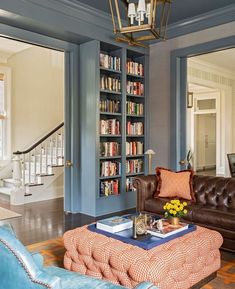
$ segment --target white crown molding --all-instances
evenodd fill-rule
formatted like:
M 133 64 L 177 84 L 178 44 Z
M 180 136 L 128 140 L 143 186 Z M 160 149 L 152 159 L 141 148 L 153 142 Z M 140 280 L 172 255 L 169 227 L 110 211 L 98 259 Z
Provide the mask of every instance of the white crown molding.
M 0 51 L 0 63 L 7 63 L 8 62 L 8 58 L 12 55 L 12 53 L 4 52 L 5 51 Z
M 223 68 L 222 68 L 219 66 L 203 60 L 199 59 L 198 59 L 195 57 L 191 58 L 190 57 L 188 61 L 190 67 L 196 68 L 202 70 L 202 66 L 203 68 L 203 70 L 208 72 L 211 73 L 220 75 L 225 77 L 234 81 L 235 79 L 235 73 L 230 70 Z

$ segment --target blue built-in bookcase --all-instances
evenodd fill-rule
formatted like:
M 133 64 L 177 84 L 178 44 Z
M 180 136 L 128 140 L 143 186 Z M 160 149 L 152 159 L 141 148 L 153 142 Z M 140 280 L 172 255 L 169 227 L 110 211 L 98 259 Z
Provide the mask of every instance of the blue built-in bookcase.
M 133 186 L 133 178 L 138 175 L 143 175 L 146 171 L 144 154 L 146 147 L 146 100 L 148 92 L 148 56 L 136 49 L 126 48 L 94 40 L 80 45 L 80 76 L 81 92 L 80 99 L 81 121 L 80 125 L 81 147 L 81 212 L 88 215 L 97 216 L 136 207 L 136 192 Z

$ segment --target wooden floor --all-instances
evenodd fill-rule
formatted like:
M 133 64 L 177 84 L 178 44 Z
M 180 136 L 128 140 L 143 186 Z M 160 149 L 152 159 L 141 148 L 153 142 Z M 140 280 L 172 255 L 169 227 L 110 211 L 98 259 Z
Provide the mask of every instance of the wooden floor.
M 29 204 L 18 206 L 14 206 L 10 205 L 7 201 L 0 200 L 0 206 L 11 210 L 21 214 L 23 217 L 14 218 L 1 221 L 0 220 L 0 224 L 6 223 L 10 223 L 13 227 L 18 237 L 24 245 L 27 245 L 51 239 L 56 238 L 62 236 L 65 231 L 93 222 L 96 220 L 95 218 L 87 215 L 81 214 L 65 214 L 63 210 L 63 198 L 59 198 L 57 199 L 49 200 L 41 202 L 37 202 Z M 131 213 L 135 211 L 134 209 L 123 212 L 119 212 L 120 215 L 124 213 Z M 104 216 L 98 217 L 103 218 Z

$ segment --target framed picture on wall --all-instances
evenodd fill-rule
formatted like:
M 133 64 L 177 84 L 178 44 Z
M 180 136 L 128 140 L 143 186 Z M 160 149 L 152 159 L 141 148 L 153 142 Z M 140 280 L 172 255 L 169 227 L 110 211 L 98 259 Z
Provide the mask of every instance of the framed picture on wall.
M 192 108 L 193 106 L 193 92 L 188 92 L 187 95 L 187 108 Z

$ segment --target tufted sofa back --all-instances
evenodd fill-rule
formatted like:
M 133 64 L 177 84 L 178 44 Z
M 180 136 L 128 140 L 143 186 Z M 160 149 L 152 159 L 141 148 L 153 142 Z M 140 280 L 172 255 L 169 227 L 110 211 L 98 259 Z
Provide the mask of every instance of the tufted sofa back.
M 220 177 L 206 176 L 194 175 L 193 180 L 193 188 L 195 195 L 197 203 L 205 204 L 215 206 L 226 207 L 230 209 L 235 209 L 235 178 L 226 178 Z

